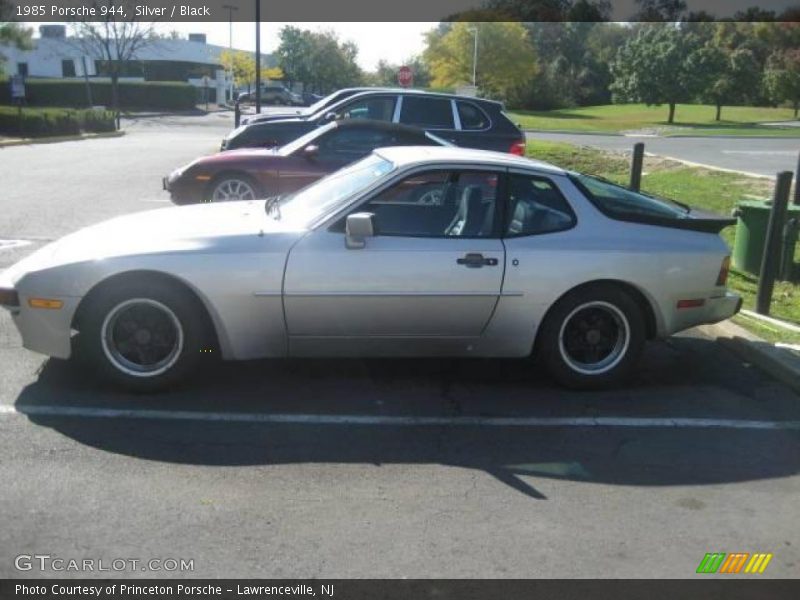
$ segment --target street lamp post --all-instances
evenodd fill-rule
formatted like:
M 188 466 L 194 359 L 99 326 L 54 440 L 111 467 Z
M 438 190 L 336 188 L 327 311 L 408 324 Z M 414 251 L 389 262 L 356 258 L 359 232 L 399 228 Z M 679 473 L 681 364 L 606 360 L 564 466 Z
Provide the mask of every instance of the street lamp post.
M 255 0 L 255 13 L 256 35 L 256 55 L 255 59 L 256 67 L 255 80 L 256 88 L 255 92 L 256 98 L 256 103 L 255 110 L 258 115 L 261 111 L 261 98 L 260 94 L 261 84 L 261 53 L 260 49 L 261 45 L 260 41 L 260 27 L 261 21 L 260 4 L 260 0 Z
M 476 73 L 477 67 L 478 45 L 478 27 L 474 27 L 467 30 L 474 34 L 474 45 L 473 60 L 472 79 L 472 83 L 473 87 L 476 87 Z
M 229 49 L 231 64 L 229 74 L 229 91 L 230 101 L 233 102 L 233 86 L 234 70 L 233 65 L 232 42 L 232 16 L 234 11 L 238 11 L 238 7 L 225 4 L 222 8 L 228 10 L 229 14 Z

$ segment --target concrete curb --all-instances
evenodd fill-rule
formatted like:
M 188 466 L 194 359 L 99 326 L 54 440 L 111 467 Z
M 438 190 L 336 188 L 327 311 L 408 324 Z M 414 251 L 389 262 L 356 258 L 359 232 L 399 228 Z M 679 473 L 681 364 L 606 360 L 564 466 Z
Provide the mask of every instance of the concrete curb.
M 755 365 L 794 391 L 800 393 L 800 359 L 788 349 L 777 347 L 730 321 L 725 321 L 711 325 L 704 325 L 699 328 L 702 332 L 710 337 L 715 338 L 723 345 L 745 361 Z
M 24 145 L 42 144 L 63 142 L 70 141 L 78 141 L 96 139 L 121 137 L 125 135 L 125 130 L 118 130 L 120 131 L 84 134 L 65 136 L 59 136 L 36 138 L 31 138 L 15 139 L 4 141 L 0 141 L 0 148 Z

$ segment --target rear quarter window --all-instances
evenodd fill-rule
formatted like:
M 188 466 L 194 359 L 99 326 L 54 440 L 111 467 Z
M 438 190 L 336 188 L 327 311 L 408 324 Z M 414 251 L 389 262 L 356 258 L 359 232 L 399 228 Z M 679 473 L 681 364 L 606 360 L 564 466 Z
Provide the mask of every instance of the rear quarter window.
M 577 174 L 572 174 L 571 179 L 591 202 L 602 212 L 612 218 L 623 220 L 672 219 L 681 219 L 686 217 L 687 210 L 668 201 L 631 190 L 607 181 L 594 177 Z
M 462 130 L 478 130 L 487 129 L 490 125 L 490 121 L 485 112 L 473 103 L 458 101 L 457 108 Z

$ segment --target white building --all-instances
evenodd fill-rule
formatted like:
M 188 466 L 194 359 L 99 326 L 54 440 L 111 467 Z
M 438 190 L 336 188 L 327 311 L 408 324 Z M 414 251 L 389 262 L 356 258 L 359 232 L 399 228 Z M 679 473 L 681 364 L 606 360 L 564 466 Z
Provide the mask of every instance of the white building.
M 123 79 L 130 81 L 185 81 L 199 88 L 208 87 L 216 92 L 216 98 L 225 98 L 229 85 L 226 72 L 221 64 L 220 56 L 228 48 L 207 43 L 205 34 L 189 34 L 189 39 L 159 39 L 147 44 L 136 53 L 135 59 L 128 61 L 123 68 Z M 68 37 L 65 25 L 40 25 L 39 30 L 40 36 L 33 40 L 34 47 L 30 50 L 22 50 L 9 46 L 0 46 L 0 53 L 6 57 L 6 71 L 30 78 L 83 78 L 85 74 L 93 78 L 107 75 L 106 62 L 103 56 L 90 56 L 76 38 Z M 271 66 L 274 58 L 262 54 L 263 67 Z

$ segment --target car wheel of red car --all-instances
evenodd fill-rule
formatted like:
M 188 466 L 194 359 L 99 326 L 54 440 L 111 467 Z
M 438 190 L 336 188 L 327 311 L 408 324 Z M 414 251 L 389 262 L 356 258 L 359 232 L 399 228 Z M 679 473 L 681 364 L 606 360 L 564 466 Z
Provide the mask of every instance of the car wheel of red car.
M 259 186 L 249 177 L 245 175 L 233 174 L 221 176 L 211 184 L 206 199 L 207 202 L 221 202 L 254 200 L 262 197 Z

